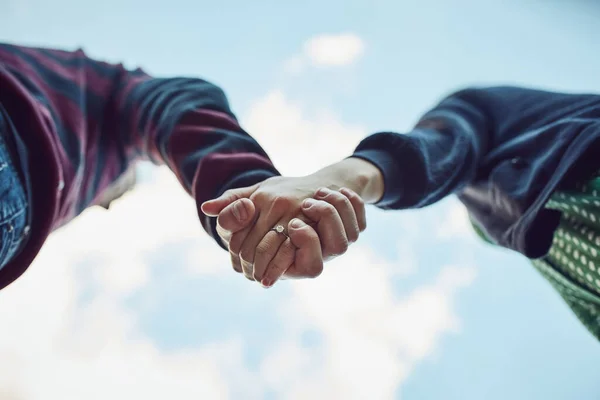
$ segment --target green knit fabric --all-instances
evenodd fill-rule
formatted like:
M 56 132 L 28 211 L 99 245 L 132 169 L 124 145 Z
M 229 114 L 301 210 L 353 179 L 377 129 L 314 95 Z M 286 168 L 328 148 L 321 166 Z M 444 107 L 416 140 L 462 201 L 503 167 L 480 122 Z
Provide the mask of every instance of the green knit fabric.
M 557 210 L 562 212 L 561 223 L 554 235 L 553 243 L 548 255 L 542 260 L 534 260 L 533 264 L 550 282 L 556 289 L 581 321 L 596 338 L 600 340 L 600 182 L 600 178 L 596 176 L 584 184 L 578 185 L 574 191 L 555 193 L 545 207 Z
M 584 184 L 577 185 L 575 190 L 556 192 L 547 203 L 546 208 L 562 211 L 561 223 L 555 232 L 552 246 L 547 256 L 541 259 L 531 260 L 534 266 L 552 285 L 566 302 L 578 318 L 595 337 L 600 341 L 600 179 L 598 175 Z M 480 230 L 476 229 L 477 233 L 485 240 L 490 242 Z

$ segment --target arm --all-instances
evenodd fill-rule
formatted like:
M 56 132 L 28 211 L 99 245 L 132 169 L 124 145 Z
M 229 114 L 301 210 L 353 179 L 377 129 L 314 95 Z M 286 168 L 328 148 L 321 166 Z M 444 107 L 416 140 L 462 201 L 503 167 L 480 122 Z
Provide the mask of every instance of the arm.
M 172 169 L 183 186 L 196 200 L 198 214 L 206 231 L 224 248 L 216 232 L 216 219 L 208 217 L 200 211 L 200 205 L 205 201 L 215 197 L 232 188 L 249 186 L 278 174 L 264 151 L 255 140 L 241 128 L 230 110 L 224 93 L 214 85 L 198 79 L 174 78 L 176 79 L 150 79 L 139 85 L 131 92 L 129 103 L 133 104 L 133 110 L 123 114 L 127 119 L 132 114 L 140 117 L 132 123 L 137 126 L 141 142 L 134 147 L 145 149 L 142 154 L 158 164 L 165 163 Z
M 518 145 L 518 137 L 533 131 L 537 128 L 561 119 L 575 108 L 585 109 L 586 104 L 597 101 L 596 96 L 558 93 L 516 87 L 466 88 L 445 98 L 435 107 L 424 115 L 409 134 L 378 133 L 368 137 L 359 144 L 353 156 L 368 161 L 379 168 L 384 177 L 385 189 L 383 196 L 375 205 L 384 209 L 400 209 L 424 207 L 440 200 L 446 196 L 460 191 L 487 171 L 483 159 L 491 159 L 495 150 L 511 141 Z
M 418 208 L 431 204 L 464 187 L 475 177 L 480 160 L 487 151 L 491 140 L 491 121 L 473 101 L 469 101 L 468 92 L 460 92 L 445 99 L 436 107 L 424 115 L 410 134 L 400 134 L 388 132 L 376 133 L 363 140 L 358 146 L 352 157 L 362 159 L 369 162 L 381 171 L 385 183 L 383 195 L 375 204 L 382 209 Z
M 158 164 L 166 164 L 175 174 L 187 192 L 194 197 L 198 205 L 204 201 L 219 195 L 229 188 L 252 185 L 278 173 L 259 144 L 242 129 L 231 111 L 223 90 L 201 79 L 185 78 L 162 79 L 152 77 L 140 70 L 130 71 L 121 66 L 93 60 L 80 51 L 72 52 L 7 45 L 1 45 L 6 55 L 7 63 L 47 106 L 57 124 L 57 131 L 74 131 L 79 142 L 67 141 L 63 144 L 74 164 L 86 171 L 86 178 L 77 190 L 77 211 L 81 211 L 89 205 L 96 204 L 107 206 L 111 199 L 123 192 L 122 181 L 129 185 L 128 173 L 135 160 L 146 159 Z M 215 220 L 199 213 L 204 228 L 216 239 Z
M 275 178 L 250 188 L 240 189 L 235 195 L 223 196 L 205 204 L 205 213 L 228 215 L 230 210 L 232 221 L 235 216 L 233 210 L 225 207 L 246 204 L 245 220 L 237 219 L 234 229 L 224 226 L 221 231 L 233 254 L 238 254 L 243 266 L 246 262 L 248 271 L 260 264 L 255 259 L 254 251 L 263 253 L 266 246 L 260 241 L 287 210 L 288 214 L 283 221 L 296 217 L 299 210 L 314 221 L 304 204 L 305 198 L 321 199 L 314 193 L 318 187 L 326 187 L 334 190 L 344 187 L 350 188 L 365 201 L 386 209 L 395 209 L 424 207 L 464 188 L 475 180 L 486 176 L 486 163 L 493 162 L 493 153 L 500 147 L 548 122 L 561 117 L 558 113 L 573 104 L 573 96 L 519 88 L 499 87 L 486 89 L 466 89 L 447 97 L 421 118 L 413 131 L 406 135 L 391 133 L 374 134 L 361 142 L 352 156 L 303 178 Z M 269 218 L 273 210 L 270 206 L 275 200 L 284 200 L 280 212 Z M 318 229 L 324 257 L 329 251 L 326 247 L 327 233 Z M 251 217 L 255 215 L 255 208 L 264 209 L 256 222 Z M 591 101 L 584 96 L 578 96 L 580 102 Z M 288 266 L 294 258 L 288 255 Z M 314 277 L 308 268 L 309 273 L 303 276 Z M 240 198 L 253 200 L 244 202 Z
M 245 188 L 206 203 L 202 210 L 211 215 L 217 215 L 238 199 L 247 198 L 253 201 L 247 203 L 244 221 L 239 221 L 245 229 L 233 230 L 221 226 L 221 233 L 225 241 L 229 242 L 230 252 L 237 256 L 232 260 L 235 270 L 244 272 L 252 280 L 253 270 L 264 270 L 255 259 L 258 248 L 261 254 L 267 246 L 262 243 L 272 226 L 282 220 L 285 224 L 300 213 L 308 214 L 304 201 L 310 197 L 321 200 L 315 194 L 318 188 L 323 187 L 335 190 L 345 186 L 358 194 L 365 202 L 372 203 L 384 208 L 400 208 L 408 204 L 412 206 L 425 205 L 426 200 L 432 202 L 450 192 L 456 187 L 467 182 L 474 173 L 473 159 L 480 156 L 485 139 L 466 127 L 467 123 L 461 117 L 452 115 L 448 109 L 447 124 L 441 124 L 441 110 L 433 110 L 431 119 L 424 118 L 417 129 L 410 136 L 387 133 L 373 135 L 362 142 L 353 156 L 302 178 L 278 178 L 274 181 L 268 180 L 255 187 Z M 319 230 L 323 254 L 338 255 L 346 251 L 348 240 L 340 240 L 341 246 L 331 246 L 331 250 L 325 245 L 330 236 Z M 473 114 L 472 118 L 481 125 L 487 122 L 481 115 L 466 104 L 452 105 L 446 107 L 461 107 Z M 452 177 L 451 181 L 440 173 L 443 166 Z M 247 216 L 255 216 L 254 205 L 259 210 L 257 222 Z M 279 210 L 271 205 L 276 200 L 282 203 Z M 286 265 L 290 266 L 294 258 L 288 255 Z M 307 267 L 308 272 L 305 276 L 317 276 Z M 469 146 L 455 146 L 458 142 Z M 278 267 L 279 272 L 286 270 Z M 316 270 L 322 270 L 322 264 Z

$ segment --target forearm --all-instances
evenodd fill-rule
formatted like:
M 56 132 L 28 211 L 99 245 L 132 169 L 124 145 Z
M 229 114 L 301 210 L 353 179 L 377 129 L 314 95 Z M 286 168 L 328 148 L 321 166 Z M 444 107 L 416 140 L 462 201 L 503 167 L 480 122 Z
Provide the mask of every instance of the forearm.
M 261 146 L 241 128 L 230 109 L 226 96 L 220 88 L 202 79 L 188 78 L 163 79 L 150 76 L 141 70 L 128 70 L 124 66 L 91 59 L 84 52 L 25 47 L 0 43 L 0 55 L 2 66 L 15 74 L 47 110 L 55 126 L 58 143 L 77 171 L 85 171 L 82 176 L 78 173 L 75 182 L 67 181 L 64 191 L 75 204 L 73 213 L 77 214 L 92 204 L 107 206 L 135 182 L 127 173 L 135 160 L 148 159 L 158 164 L 167 164 L 177 177 L 186 191 L 196 198 L 198 206 L 204 201 L 215 197 L 227 189 L 250 185 L 278 174 Z M 204 227 L 215 239 L 214 220 L 199 212 Z M 76 187 L 68 187 L 74 182 Z
M 166 164 L 172 170 L 187 192 L 203 201 L 218 195 L 226 186 L 246 183 L 255 179 L 263 179 L 278 174 L 264 150 L 239 124 L 231 110 L 226 95 L 218 86 L 199 78 L 162 78 L 150 76 L 140 69 L 130 71 L 119 64 L 112 64 L 88 58 L 82 51 L 70 52 L 55 50 L 39 50 L 40 57 L 50 53 L 55 58 L 65 59 L 64 71 L 82 93 L 88 93 L 89 101 L 83 110 L 86 121 L 85 139 L 101 150 L 108 163 L 96 163 L 101 182 L 109 183 L 126 170 L 130 161 L 141 158 L 150 160 L 156 164 Z M 68 109 L 64 107 L 58 111 L 65 114 L 62 121 L 68 121 Z
M 451 194 L 458 192 L 475 179 L 481 160 L 488 150 L 493 130 L 489 128 L 491 121 L 480 109 L 465 101 L 458 94 L 445 100 L 425 115 L 409 134 L 400 134 L 389 132 L 376 133 L 364 139 L 355 150 L 353 157 L 363 159 L 376 167 L 381 173 L 383 184 L 372 187 L 383 189 L 381 195 L 374 203 L 379 207 L 385 209 L 396 209 L 419 208 L 432 204 Z
M 457 126 L 451 128 L 445 127 L 427 126 L 432 120 L 428 120 L 408 135 L 402 135 L 394 133 L 381 133 L 370 136 L 361 142 L 353 156 L 322 169 L 314 174 L 319 178 L 331 189 L 346 187 L 357 193 L 366 203 L 375 204 L 381 208 L 398 209 L 422 207 L 431 204 L 460 189 L 470 182 L 474 177 L 479 156 L 478 149 L 468 137 L 473 133 L 460 131 Z
M 128 90 L 138 82 L 150 78 L 141 71 L 128 71 L 120 66 L 89 59 L 82 50 L 72 51 L 29 47 L 10 44 L 0 44 L 0 55 L 2 66 L 13 73 L 45 110 L 52 121 L 52 134 L 58 138 L 57 143 L 78 171 L 85 171 L 84 175 L 77 174 L 77 180 L 64 179 L 64 193 L 69 193 L 71 184 L 76 183 L 77 187 L 72 191 L 78 195 L 77 200 L 68 195 L 75 205 L 77 214 L 90 205 L 100 202 L 107 205 L 112 196 L 104 196 L 106 189 L 126 171 L 135 155 L 131 143 L 133 135 L 122 134 L 130 132 L 132 113 L 123 112 Z
M 217 197 L 229 189 L 249 186 L 279 174 L 262 147 L 238 123 L 230 109 L 224 93 L 217 87 L 207 82 L 196 79 L 168 80 L 154 89 L 163 91 L 157 95 L 147 94 L 152 98 L 157 98 L 157 103 L 146 106 L 157 112 L 149 118 L 154 119 L 154 130 L 148 134 L 148 149 L 154 148 L 153 157 L 165 162 L 173 171 L 183 186 L 195 199 L 198 209 L 198 215 L 205 230 L 220 244 L 216 230 L 216 218 L 206 216 L 200 209 L 200 205 L 206 201 Z
M 316 173 L 319 176 L 323 176 L 323 180 L 328 182 L 327 186 L 332 189 L 338 189 L 345 187 L 352 190 L 360 196 L 365 202 L 370 204 L 378 202 L 384 193 L 384 185 L 383 176 L 381 170 L 372 163 L 359 158 L 351 157 L 326 167 Z
M 81 90 L 90 93 L 90 106 L 86 109 L 87 129 L 84 135 L 88 141 L 97 145 L 88 147 L 103 154 L 102 162 L 96 163 L 98 180 L 91 190 L 89 200 L 105 203 L 106 188 L 128 168 L 132 161 L 140 158 L 150 160 L 156 164 L 166 164 L 173 172 L 186 191 L 193 196 L 199 207 L 202 202 L 217 196 L 227 189 L 250 185 L 279 174 L 258 142 L 241 128 L 230 108 L 226 94 L 216 85 L 198 78 L 155 78 L 140 70 L 130 71 L 119 65 L 115 65 L 91 59 L 81 52 L 56 52 L 55 57 L 63 57 L 72 65 L 80 66 L 72 71 L 73 79 L 82 75 L 86 77 L 81 84 Z M 199 216 L 206 231 L 216 239 L 214 218 L 209 218 L 199 211 Z

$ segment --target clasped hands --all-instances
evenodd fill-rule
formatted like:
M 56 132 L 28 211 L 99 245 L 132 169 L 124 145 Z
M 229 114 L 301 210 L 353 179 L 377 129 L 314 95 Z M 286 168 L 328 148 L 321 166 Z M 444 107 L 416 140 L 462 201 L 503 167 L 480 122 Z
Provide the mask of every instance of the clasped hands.
M 270 287 L 281 278 L 313 278 L 322 274 L 324 262 L 345 253 L 351 243 L 355 242 L 366 227 L 365 202 L 362 196 L 372 188 L 369 174 L 361 172 L 367 162 L 357 159 L 349 159 L 304 177 L 273 177 L 250 187 L 229 190 L 219 197 L 202 204 L 202 211 L 207 215 L 217 217 L 217 231 L 222 241 L 228 248 L 234 270 L 245 275 L 248 279 L 259 282 L 265 287 Z M 277 230 L 278 225 L 283 227 L 283 233 Z

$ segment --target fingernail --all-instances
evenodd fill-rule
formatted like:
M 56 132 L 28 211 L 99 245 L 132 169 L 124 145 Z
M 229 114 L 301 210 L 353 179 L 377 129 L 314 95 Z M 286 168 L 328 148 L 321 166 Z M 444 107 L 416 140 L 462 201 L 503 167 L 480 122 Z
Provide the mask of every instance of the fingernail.
M 265 278 L 261 281 L 261 285 L 267 288 L 271 287 L 273 283 L 270 279 L 266 278 Z
M 313 206 L 316 202 L 314 199 L 308 198 L 303 201 L 303 208 L 307 209 Z
M 290 224 L 291 227 L 297 229 L 302 227 L 303 226 L 303 222 L 301 220 L 297 219 L 293 219 Z
M 327 196 L 328 192 L 327 191 L 325 188 L 320 188 L 316 193 L 316 195 L 320 197 L 324 197 Z
M 233 209 L 233 213 L 235 217 L 239 222 L 243 222 L 247 217 L 247 213 L 245 207 L 242 203 L 241 201 L 236 201 L 238 202 L 234 203 Z

